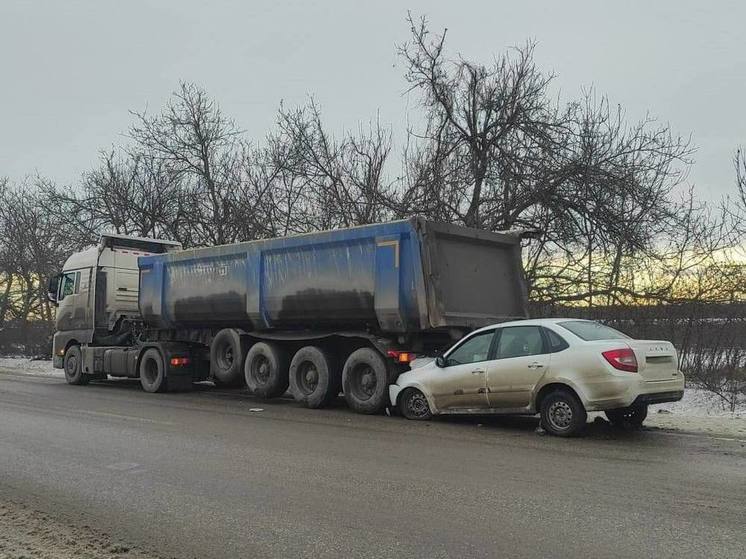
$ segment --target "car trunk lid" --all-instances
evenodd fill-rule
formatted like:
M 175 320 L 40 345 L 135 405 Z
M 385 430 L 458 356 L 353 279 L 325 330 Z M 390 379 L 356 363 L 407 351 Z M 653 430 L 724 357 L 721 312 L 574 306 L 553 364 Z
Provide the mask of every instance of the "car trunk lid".
M 638 363 L 638 371 L 645 381 L 652 382 L 669 380 L 678 373 L 678 359 L 676 351 L 672 343 L 667 341 L 647 340 L 631 340 L 627 343 L 634 352 Z

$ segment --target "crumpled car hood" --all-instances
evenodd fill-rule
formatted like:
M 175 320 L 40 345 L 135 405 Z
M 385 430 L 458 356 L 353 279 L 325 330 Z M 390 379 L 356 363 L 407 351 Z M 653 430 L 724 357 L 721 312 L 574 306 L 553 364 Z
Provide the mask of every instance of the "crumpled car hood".
M 413 370 L 423 367 L 435 361 L 435 358 L 431 357 L 423 357 L 413 360 L 410 364 L 410 369 Z

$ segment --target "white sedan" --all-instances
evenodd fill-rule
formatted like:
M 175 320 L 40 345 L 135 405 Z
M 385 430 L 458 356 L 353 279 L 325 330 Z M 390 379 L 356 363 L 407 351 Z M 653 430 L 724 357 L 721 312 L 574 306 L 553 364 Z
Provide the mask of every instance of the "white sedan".
M 428 419 L 435 414 L 540 414 L 542 427 L 553 435 L 570 436 L 579 433 L 585 425 L 588 411 L 604 411 L 612 423 L 640 426 L 646 417 L 648 404 L 676 401 L 683 397 L 684 377 L 679 370 L 676 350 L 671 342 L 635 340 L 614 329 L 594 321 L 558 318 L 519 321 L 496 324 L 472 332 L 435 360 L 418 360 L 412 363 L 413 370 L 403 373 L 390 388 L 391 403 L 408 419 Z

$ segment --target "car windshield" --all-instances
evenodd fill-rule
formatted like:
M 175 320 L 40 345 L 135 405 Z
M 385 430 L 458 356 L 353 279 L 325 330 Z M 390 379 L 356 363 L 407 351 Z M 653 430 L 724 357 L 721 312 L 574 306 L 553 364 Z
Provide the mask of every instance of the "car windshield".
M 620 339 L 629 339 L 629 337 L 621 332 L 597 322 L 584 320 L 576 320 L 557 323 L 562 327 L 571 332 L 583 340 L 590 341 Z

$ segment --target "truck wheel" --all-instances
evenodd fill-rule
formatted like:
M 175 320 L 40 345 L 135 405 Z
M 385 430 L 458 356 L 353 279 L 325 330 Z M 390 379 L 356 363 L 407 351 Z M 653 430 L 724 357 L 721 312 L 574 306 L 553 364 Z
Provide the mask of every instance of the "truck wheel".
M 82 372 L 82 353 L 79 345 L 72 345 L 65 351 L 63 362 L 63 366 L 66 380 L 68 384 L 75 385 L 87 385 L 90 379 L 89 376 Z
M 287 391 L 289 384 L 287 356 L 283 350 L 274 344 L 259 342 L 251 347 L 246 358 L 244 369 L 246 383 L 249 389 L 253 394 L 263 398 L 271 398 L 280 396 Z
M 565 389 L 559 389 L 552 392 L 542 399 L 540 409 L 541 425 L 548 433 L 558 436 L 570 437 L 579 434 L 586 425 L 587 415 L 582 403 L 573 393 Z
M 315 346 L 307 346 L 300 349 L 294 356 L 291 362 L 289 372 L 289 385 L 295 399 L 310 408 L 320 408 L 325 406 L 335 397 L 339 394 L 341 388 L 340 375 L 332 356 Z
M 210 367 L 215 383 L 220 386 L 240 386 L 243 382 L 243 364 L 247 351 L 246 344 L 241 338 L 240 334 L 235 329 L 222 329 L 214 338 L 210 346 Z
M 615 426 L 623 427 L 628 426 L 634 428 L 641 428 L 647 416 L 648 410 L 648 405 L 645 405 L 604 411 L 608 420 Z
M 165 373 L 165 368 L 161 354 L 159 350 L 155 348 L 149 348 L 143 354 L 139 363 L 139 375 L 142 388 L 148 393 L 163 392 L 167 391 L 167 381 Z
M 353 352 L 346 360 L 343 371 L 343 390 L 345 398 L 349 406 L 358 413 L 373 414 L 381 411 L 388 404 L 388 387 L 389 381 L 388 368 L 384 359 L 379 352 L 370 348 L 362 348 Z

